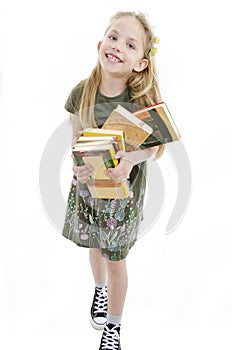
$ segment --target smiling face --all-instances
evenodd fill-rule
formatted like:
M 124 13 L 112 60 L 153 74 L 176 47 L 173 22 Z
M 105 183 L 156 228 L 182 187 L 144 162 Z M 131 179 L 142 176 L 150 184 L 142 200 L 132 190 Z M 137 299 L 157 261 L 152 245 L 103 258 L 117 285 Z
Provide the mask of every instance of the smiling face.
M 124 79 L 128 78 L 132 71 L 140 72 L 147 67 L 148 60 L 144 58 L 144 46 L 145 34 L 144 29 L 140 22 L 136 18 L 128 16 L 129 17 L 123 17 L 116 20 L 109 29 L 106 34 L 103 41 L 99 45 L 99 61 L 102 67 L 104 73 L 111 75 L 113 77 L 120 77 Z

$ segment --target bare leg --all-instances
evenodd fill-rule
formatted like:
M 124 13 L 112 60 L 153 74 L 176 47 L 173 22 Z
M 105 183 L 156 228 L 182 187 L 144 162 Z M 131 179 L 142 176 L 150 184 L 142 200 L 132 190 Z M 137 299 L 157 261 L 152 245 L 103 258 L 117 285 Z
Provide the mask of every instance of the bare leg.
M 89 251 L 89 259 L 93 275 L 95 283 L 100 283 L 106 281 L 106 272 L 105 259 L 103 258 L 101 254 L 100 249 L 96 248 L 90 248 Z
M 112 261 L 106 260 L 106 267 L 108 278 L 108 313 L 113 316 L 117 316 L 122 314 L 123 309 L 127 291 L 128 281 L 127 271 L 126 264 L 126 259 L 118 261 Z

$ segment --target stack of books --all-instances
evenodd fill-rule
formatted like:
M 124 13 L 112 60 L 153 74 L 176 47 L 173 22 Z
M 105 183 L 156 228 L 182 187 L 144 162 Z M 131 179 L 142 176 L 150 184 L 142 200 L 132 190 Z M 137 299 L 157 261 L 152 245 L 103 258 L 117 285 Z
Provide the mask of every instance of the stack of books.
M 92 197 L 97 198 L 125 198 L 129 196 L 129 187 L 127 182 L 118 183 L 107 176 L 106 172 L 108 168 L 113 168 L 118 165 L 118 159 L 114 158 L 117 152 L 125 149 L 124 143 L 123 132 L 121 132 L 119 138 L 119 132 L 113 135 L 113 131 L 109 133 L 109 132 L 104 130 L 100 133 L 101 129 L 86 129 L 75 145 L 73 147 L 72 151 L 78 166 L 86 164 L 90 164 L 93 168 L 90 180 L 87 183 L 87 185 Z
M 132 151 L 137 149 L 146 141 L 146 147 L 152 147 L 161 144 L 178 140 L 180 135 L 168 109 L 165 103 L 163 102 L 156 105 L 151 106 L 132 113 L 120 105 L 117 106 L 109 116 L 101 129 L 93 128 L 85 129 L 82 136 L 78 139 L 72 150 L 77 165 L 91 164 L 93 171 L 90 179 L 87 183 L 87 185 L 92 197 L 97 198 L 108 198 L 121 199 L 129 196 L 129 185 L 127 181 L 118 183 L 107 176 L 106 171 L 109 168 L 115 168 L 118 164 L 118 159 L 114 158 L 116 153 L 120 150 Z

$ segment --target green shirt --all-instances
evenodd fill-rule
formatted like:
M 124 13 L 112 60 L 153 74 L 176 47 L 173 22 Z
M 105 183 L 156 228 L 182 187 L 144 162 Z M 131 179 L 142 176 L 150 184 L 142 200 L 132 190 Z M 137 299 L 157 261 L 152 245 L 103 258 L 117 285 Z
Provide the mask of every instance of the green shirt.
M 124 106 L 128 108 L 130 100 L 131 100 L 130 95 L 130 90 L 128 86 L 122 93 L 118 95 L 113 97 L 109 97 L 104 95 L 98 90 L 96 95 L 94 112 L 95 116 L 96 124 L 100 127 L 102 126 L 107 118 L 113 110 L 119 103 Z M 81 97 L 83 92 L 85 81 L 84 80 L 74 87 L 71 92 L 67 100 L 65 105 L 65 109 L 69 112 L 73 114 L 79 110 L 80 106 Z

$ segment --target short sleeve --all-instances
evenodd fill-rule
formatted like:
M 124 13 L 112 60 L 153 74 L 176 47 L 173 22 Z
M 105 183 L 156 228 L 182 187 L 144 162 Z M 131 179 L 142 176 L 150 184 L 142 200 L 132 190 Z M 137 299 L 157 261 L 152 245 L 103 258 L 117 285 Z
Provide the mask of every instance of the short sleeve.
M 71 91 L 65 104 L 65 109 L 70 113 L 74 114 L 79 110 L 80 106 L 81 99 L 84 87 L 85 81 L 86 80 L 83 80 L 74 87 Z

